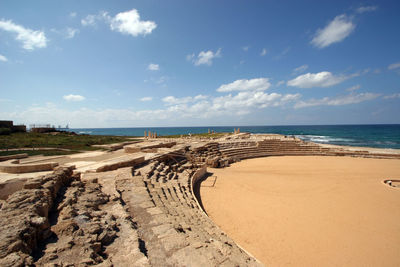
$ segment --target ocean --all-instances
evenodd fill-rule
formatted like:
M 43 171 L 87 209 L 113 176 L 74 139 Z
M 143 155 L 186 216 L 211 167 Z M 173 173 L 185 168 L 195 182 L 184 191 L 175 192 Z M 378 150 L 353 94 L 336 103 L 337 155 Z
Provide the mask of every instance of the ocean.
M 338 125 L 294 126 L 239 126 L 241 132 L 260 133 L 273 133 L 291 136 L 295 136 L 303 140 L 318 143 L 352 146 L 359 146 L 381 148 L 389 148 L 400 149 L 400 124 L 392 125 Z M 204 127 L 156 127 L 134 128 L 90 128 L 68 129 L 79 134 L 100 135 L 135 136 L 143 136 L 145 130 L 155 132 L 160 136 L 167 135 L 171 135 L 195 133 L 206 133 L 209 129 L 218 132 L 233 132 L 233 128 L 238 128 L 238 126 L 227 126 L 221 127 L 208 126 Z

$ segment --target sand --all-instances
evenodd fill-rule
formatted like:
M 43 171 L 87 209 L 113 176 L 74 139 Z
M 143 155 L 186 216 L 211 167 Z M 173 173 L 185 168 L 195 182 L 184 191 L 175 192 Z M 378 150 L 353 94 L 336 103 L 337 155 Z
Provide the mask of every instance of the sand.
M 215 186 L 211 188 L 214 178 L 210 177 L 201 185 L 201 198 L 206 211 L 216 224 L 240 245 L 268 266 L 400 266 L 400 187 L 394 188 L 382 183 L 386 179 L 400 179 L 400 160 L 355 158 L 349 157 L 288 156 L 261 158 L 242 161 L 224 169 L 209 169 L 217 178 Z

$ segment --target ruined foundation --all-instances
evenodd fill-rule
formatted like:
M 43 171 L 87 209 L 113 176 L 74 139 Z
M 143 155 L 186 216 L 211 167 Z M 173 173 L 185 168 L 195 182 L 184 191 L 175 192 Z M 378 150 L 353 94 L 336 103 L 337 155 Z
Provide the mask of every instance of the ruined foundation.
M 169 141 L 150 143 L 131 144 L 124 149 L 129 153 L 143 153 L 111 160 L 85 173 L 73 171 L 74 167 L 59 167 L 51 174 L 37 178 L 21 180 L 13 186 L 14 190 L 3 196 L 1 204 L 0 221 L 2 228 L 0 232 L 0 266 L 85 266 L 89 265 L 110 266 L 262 266 L 260 262 L 240 247 L 212 222 L 203 210 L 196 191 L 198 184 L 207 174 L 207 166 L 216 168 L 228 166 L 233 162 L 248 158 L 285 155 L 337 155 L 400 158 L 400 154 L 372 154 L 367 151 L 352 151 L 329 148 L 288 138 L 259 140 L 249 139 L 196 142 Z

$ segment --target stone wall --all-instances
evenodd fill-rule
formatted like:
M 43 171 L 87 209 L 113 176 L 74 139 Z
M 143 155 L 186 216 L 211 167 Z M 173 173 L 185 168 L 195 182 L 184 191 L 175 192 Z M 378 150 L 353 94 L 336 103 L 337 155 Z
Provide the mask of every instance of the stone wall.
M 35 179 L 30 180 L 24 184 L 23 189 L 16 192 L 9 196 L 6 201 L 2 204 L 0 212 L 0 224 L 3 228 L 0 232 L 0 266 L 28 266 L 33 265 L 34 260 L 32 256 L 33 252 L 38 248 L 39 243 L 46 239 L 51 235 L 49 219 L 49 213 L 61 188 L 67 186 L 72 180 L 72 168 L 58 169 L 54 174 Z
M 41 163 L 23 164 L 19 164 L 19 160 L 17 158 L 16 160 L 12 160 L 1 162 L 0 163 L 0 172 L 9 173 L 15 173 L 13 174 L 22 173 L 36 172 L 45 171 L 50 171 L 54 169 L 54 168 L 58 166 L 58 163 L 53 162 Z

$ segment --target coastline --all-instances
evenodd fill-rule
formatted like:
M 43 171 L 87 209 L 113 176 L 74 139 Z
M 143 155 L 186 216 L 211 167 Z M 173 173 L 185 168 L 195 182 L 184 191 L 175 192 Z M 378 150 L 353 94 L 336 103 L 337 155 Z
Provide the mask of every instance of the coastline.
M 143 136 L 144 131 L 149 130 L 153 132 L 157 132 L 159 136 L 172 135 L 207 133 L 208 130 L 213 130 L 218 133 L 225 132 L 233 133 L 234 129 L 240 128 L 241 132 L 248 132 L 254 134 L 267 134 L 269 133 L 290 136 L 294 135 L 301 138 L 306 141 L 315 141 L 319 144 L 348 145 L 355 147 L 364 147 L 393 148 L 400 149 L 400 124 L 374 124 L 370 125 L 315 125 L 261 126 L 209 126 L 187 127 L 148 127 L 126 128 L 90 128 L 76 129 L 77 133 L 81 132 L 87 134 L 91 134 L 127 136 L 130 135 Z
M 332 148 L 344 149 L 352 151 L 367 151 L 371 153 L 375 153 L 392 154 L 400 154 L 400 149 L 388 148 L 381 148 L 367 147 L 347 146 L 343 145 L 323 144 L 319 143 L 315 143 L 313 144 L 317 144 L 323 147 Z

